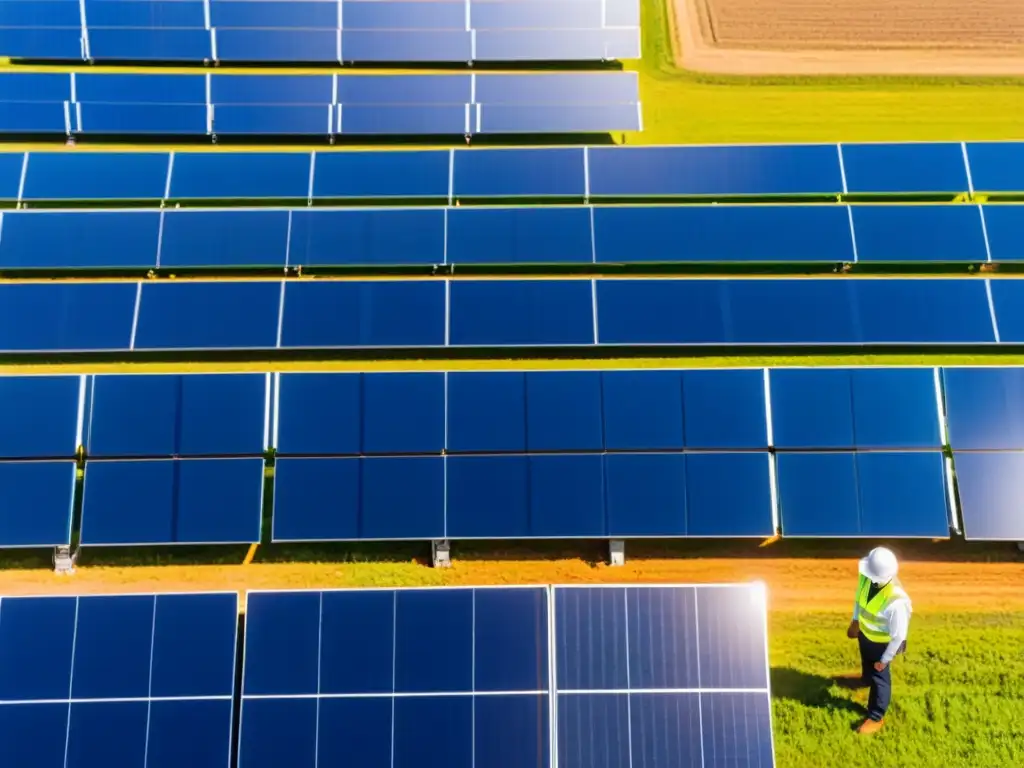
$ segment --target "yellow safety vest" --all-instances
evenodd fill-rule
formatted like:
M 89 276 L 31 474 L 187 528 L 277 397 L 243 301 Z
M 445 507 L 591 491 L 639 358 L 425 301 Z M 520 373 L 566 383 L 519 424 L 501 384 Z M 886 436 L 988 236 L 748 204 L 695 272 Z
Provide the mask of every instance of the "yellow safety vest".
M 895 579 L 887 584 L 878 591 L 869 602 L 868 595 L 872 582 L 864 576 L 860 576 L 857 593 L 858 619 L 860 630 L 868 640 L 878 643 L 889 643 L 891 638 L 887 621 L 881 615 L 887 607 L 897 600 L 908 599 L 908 595 L 902 588 Z

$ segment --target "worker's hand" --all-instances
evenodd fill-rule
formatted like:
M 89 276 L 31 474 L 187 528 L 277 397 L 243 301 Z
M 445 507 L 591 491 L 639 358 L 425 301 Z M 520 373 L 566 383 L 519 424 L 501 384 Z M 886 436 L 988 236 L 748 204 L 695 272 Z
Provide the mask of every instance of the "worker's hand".
M 859 625 L 858 621 L 854 620 L 850 624 L 847 630 L 847 637 L 851 639 L 857 639 L 859 632 Z
M 874 663 L 874 669 L 879 672 L 885 671 L 887 664 L 882 661 Z

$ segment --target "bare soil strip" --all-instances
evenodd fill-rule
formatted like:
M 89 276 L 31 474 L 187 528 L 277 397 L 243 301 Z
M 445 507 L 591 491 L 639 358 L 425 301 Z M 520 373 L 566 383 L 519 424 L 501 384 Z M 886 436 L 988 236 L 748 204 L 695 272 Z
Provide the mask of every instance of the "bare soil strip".
M 899 0 L 687 0 L 670 0 L 676 64 L 689 70 L 728 74 L 753 75 L 913 75 L 1024 76 L 1024 4 L 1019 0 Z
M 436 570 L 414 563 L 296 563 L 206 566 L 84 567 L 71 577 L 60 577 L 42 570 L 0 571 L 0 595 L 120 593 L 125 592 L 182 592 L 220 590 L 332 588 L 358 586 L 399 586 L 549 583 L 713 583 L 761 580 L 768 585 L 771 609 L 777 612 L 837 611 L 837 615 L 851 611 L 857 575 L 855 559 L 811 558 L 772 559 L 713 558 L 705 559 L 635 559 L 618 568 L 590 564 L 582 560 L 456 561 L 450 570 Z M 1024 562 L 948 562 L 910 561 L 901 566 L 901 577 L 912 598 L 916 611 L 993 612 L 1024 611 Z

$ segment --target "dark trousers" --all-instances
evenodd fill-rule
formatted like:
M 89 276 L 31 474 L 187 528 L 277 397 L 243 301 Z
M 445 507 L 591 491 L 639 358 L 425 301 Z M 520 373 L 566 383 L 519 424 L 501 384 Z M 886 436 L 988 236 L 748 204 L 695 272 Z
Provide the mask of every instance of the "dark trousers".
M 879 672 L 874 668 L 874 664 L 880 661 L 887 647 L 887 643 L 877 643 L 869 640 L 861 633 L 858 638 L 862 667 L 863 680 L 869 684 L 870 688 L 868 704 L 868 717 L 873 720 L 879 721 L 883 719 L 890 702 L 891 692 L 891 665 L 886 665 L 883 671 Z

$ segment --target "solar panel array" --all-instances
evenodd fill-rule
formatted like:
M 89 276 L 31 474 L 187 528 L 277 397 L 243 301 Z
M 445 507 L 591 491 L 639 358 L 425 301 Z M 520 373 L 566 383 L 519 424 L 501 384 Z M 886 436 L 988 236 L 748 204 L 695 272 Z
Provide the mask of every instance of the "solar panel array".
M 281 765 L 312 766 L 350 759 L 361 765 L 434 766 L 500 765 L 511 768 L 557 764 L 566 768 L 652 762 L 676 765 L 773 765 L 763 589 L 753 584 L 716 587 L 510 587 L 248 593 L 239 747 L 239 768 Z
M 178 594 L 63 597 L 0 597 L 0 739 L 4 746 L 4 765 L 10 768 L 92 768 L 100 766 L 126 766 L 222 768 L 231 761 L 238 617 L 237 593 Z
M 1018 540 L 1024 533 L 1010 494 L 1024 447 L 1018 437 L 1024 374 L 1013 368 L 886 368 L 850 369 L 656 370 L 341 374 L 337 373 L 47 376 L 0 376 L 0 547 L 65 546 L 71 539 L 78 444 L 85 450 L 80 539 L 86 545 L 258 542 L 266 489 L 273 494 L 273 541 L 681 537 L 845 537 L 946 537 L 961 517 L 967 538 Z M 273 485 L 264 480 L 264 453 L 275 453 Z M 951 484 L 955 467 L 960 503 Z
M 1024 282 L 1012 279 L 940 278 L 654 279 L 606 278 L 498 280 L 446 279 L 408 280 L 295 280 L 6 283 L 0 286 L 0 353 L 174 350 L 284 349 L 683 346 L 859 346 L 924 345 L 991 346 L 1024 342 Z
M 0 73 L 0 133 L 121 136 L 284 135 L 333 136 L 591 133 L 642 129 L 636 72 L 526 74 L 302 75 L 233 74 L 98 74 Z
M 516 2 L 509 0 L 432 0 L 428 2 L 345 0 L 183 0 L 141 3 L 130 0 L 62 0 L 6 0 L 0 7 L 0 55 L 41 60 L 228 62 L 436 62 L 634 59 L 640 57 L 638 0 L 578 0 L 570 3 Z
M 536 148 L 400 150 L 350 150 L 275 153 L 147 152 L 60 152 L 0 153 L 0 199 L 19 203 L 134 200 L 146 202 L 204 200 L 386 201 L 416 199 L 453 203 L 457 199 L 519 198 L 589 200 L 709 197 L 836 196 L 846 194 L 1010 194 L 1024 192 L 1024 142 L 977 143 L 706 146 L 613 146 Z M 966 216 L 950 205 L 946 207 L 947 216 Z M 929 226 L 939 226 L 935 214 L 926 214 Z
M 791 206 L 762 205 L 501 207 L 341 208 L 265 208 L 133 210 L 24 210 L 1 212 L 0 269 L 232 269 L 236 268 L 536 265 L 598 265 L 693 262 L 856 263 L 868 264 L 892 262 L 973 263 L 1024 261 L 1024 205 L 1001 204 L 980 206 L 917 205 Z

